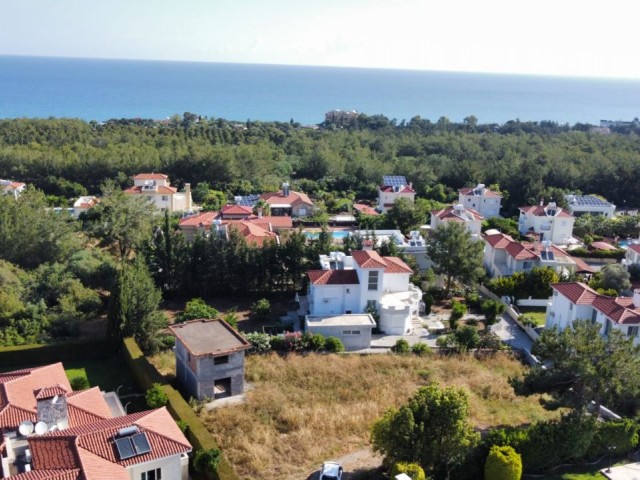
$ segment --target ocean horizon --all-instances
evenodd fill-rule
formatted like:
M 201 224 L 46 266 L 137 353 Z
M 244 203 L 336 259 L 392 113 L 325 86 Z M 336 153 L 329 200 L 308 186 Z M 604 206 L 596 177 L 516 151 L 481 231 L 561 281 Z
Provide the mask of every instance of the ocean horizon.
M 598 124 L 600 120 L 632 120 L 640 115 L 640 80 L 544 76 L 513 74 L 441 72 L 430 71 L 170 61 L 93 59 L 79 58 L 0 56 L 0 118 L 76 118 L 99 121 L 115 118 L 150 118 L 158 120 L 187 112 L 209 117 L 240 121 L 295 121 L 304 124 L 316 124 L 324 121 L 324 113 L 333 109 L 354 110 L 370 115 L 381 114 L 399 121 L 418 116 L 435 121 L 443 115 L 456 123 L 473 114 L 480 123 L 504 123 L 511 120 Z

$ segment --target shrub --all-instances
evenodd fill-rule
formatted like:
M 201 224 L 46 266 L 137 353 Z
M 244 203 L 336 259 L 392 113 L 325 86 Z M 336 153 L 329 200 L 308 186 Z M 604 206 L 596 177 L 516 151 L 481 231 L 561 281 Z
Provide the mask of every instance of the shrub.
M 495 445 L 491 447 L 485 465 L 485 480 L 520 480 L 522 473 L 522 462 L 521 457 L 511 446 L 499 446 Z
M 175 346 L 175 338 L 173 335 L 165 334 L 159 334 L 158 337 L 159 349 L 163 351 L 170 350 L 174 348 Z
M 73 390 L 76 391 L 88 389 L 90 385 L 87 378 L 83 376 L 77 376 L 70 379 L 70 384 Z
M 577 257 L 597 258 L 602 259 L 621 259 L 625 257 L 626 251 L 622 249 L 612 250 L 588 250 L 584 248 L 579 248 L 571 250 L 571 255 Z
M 325 338 L 323 334 L 317 333 L 305 332 L 303 335 L 303 343 L 305 343 L 307 350 L 314 351 L 321 351 L 325 349 Z
M 537 323 L 534 319 L 529 316 L 525 315 L 527 314 L 523 314 L 518 317 L 518 321 L 525 326 L 529 326 L 529 327 L 533 328 L 537 327 Z
M 431 294 L 427 293 L 423 293 L 422 300 L 425 306 L 425 309 L 424 314 L 427 315 L 431 313 L 431 311 L 432 307 L 435 302 L 434 298 Z
M 481 302 L 481 297 L 477 291 L 473 290 L 466 292 L 464 297 L 465 299 L 465 303 L 471 308 L 476 308 L 480 306 Z
M 335 337 L 327 337 L 325 340 L 325 350 L 332 353 L 339 353 L 345 350 L 344 346 L 342 342 L 339 338 Z
M 219 449 L 200 449 L 196 451 L 194 459 L 194 466 L 195 470 L 201 473 L 212 473 L 217 471 L 220 461 L 221 457 L 221 453 Z
M 231 326 L 235 329 L 237 330 L 238 329 L 238 325 L 239 317 L 237 313 L 237 309 L 235 307 L 230 309 L 223 315 L 223 319 Z
M 450 314 L 449 325 L 452 331 L 457 328 L 458 322 L 465 315 L 466 311 L 466 305 L 456 300 L 453 300 L 452 303 L 451 316 Z
M 168 403 L 168 398 L 166 394 L 163 390 L 160 384 L 154 383 L 152 387 L 146 393 L 145 398 L 147 405 L 151 408 L 159 408 L 164 406 Z
M 431 354 L 432 352 L 430 346 L 425 343 L 415 343 L 411 348 L 411 352 L 416 355 L 419 356 L 427 356 Z
M 177 320 L 180 322 L 184 322 L 189 320 L 202 319 L 209 319 L 216 318 L 219 313 L 216 309 L 208 305 L 205 301 L 200 298 L 194 298 L 187 302 L 184 311 L 177 316 Z
M 439 336 L 436 340 L 436 344 L 440 349 L 447 350 L 458 351 L 458 344 L 453 334 L 448 334 Z
M 258 318 L 262 320 L 266 320 L 271 312 L 271 306 L 270 302 L 265 298 L 263 298 L 258 300 L 251 305 L 251 312 Z
M 599 422 L 597 425 L 597 430 L 589 449 L 589 457 L 596 458 L 608 454 L 612 451 L 617 455 L 623 455 L 632 451 L 637 447 L 639 439 L 638 433 L 640 428 L 638 424 L 629 419 L 624 419 L 619 421 L 613 421 Z
M 502 314 L 505 309 L 505 305 L 501 302 L 493 300 L 487 300 L 482 303 L 481 308 L 482 312 L 485 316 L 485 324 L 488 326 L 495 324 L 497 320 L 498 315 Z
M 270 337 L 270 346 L 272 350 L 277 351 L 286 351 L 286 349 L 284 341 L 284 337 L 283 333 L 278 335 L 274 335 Z
M 460 350 L 466 351 L 471 350 L 477 347 L 480 341 L 480 337 L 475 327 L 469 326 L 465 326 L 455 331 L 454 335 L 455 339 L 459 346 Z
M 417 463 L 401 462 L 395 462 L 392 467 L 389 475 L 392 480 L 396 476 L 402 473 L 406 474 L 413 480 L 426 480 L 426 476 L 424 470 Z
M 394 353 L 401 354 L 408 354 L 411 350 L 411 349 L 406 339 L 398 339 L 395 344 L 391 349 Z
M 301 351 L 305 349 L 305 346 L 302 333 L 300 332 L 285 332 L 283 336 L 283 346 L 286 351 Z
M 253 332 L 244 334 L 245 339 L 251 344 L 251 349 L 250 347 L 249 353 L 264 353 L 269 351 L 272 349 L 271 338 L 269 334 L 258 332 Z

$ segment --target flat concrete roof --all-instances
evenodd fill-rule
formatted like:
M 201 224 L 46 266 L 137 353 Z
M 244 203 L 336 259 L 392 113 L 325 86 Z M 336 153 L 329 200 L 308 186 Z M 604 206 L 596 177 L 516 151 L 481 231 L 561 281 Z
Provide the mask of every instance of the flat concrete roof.
M 306 315 L 306 326 L 310 327 L 319 326 L 373 326 L 377 325 L 370 314 L 344 314 L 342 315 L 334 315 L 318 316 Z
M 250 344 L 224 320 L 219 319 L 213 320 L 201 319 L 170 326 L 169 328 L 174 335 L 179 339 L 192 354 L 197 356 L 204 355 L 211 355 L 215 356 L 243 350 L 250 348 Z

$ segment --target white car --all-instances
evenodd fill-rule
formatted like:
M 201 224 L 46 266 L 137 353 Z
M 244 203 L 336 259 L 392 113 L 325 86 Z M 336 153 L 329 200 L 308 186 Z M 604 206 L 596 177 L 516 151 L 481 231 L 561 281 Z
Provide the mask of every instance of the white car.
M 319 480 L 342 480 L 343 470 L 342 466 L 335 462 L 324 462 L 321 467 L 319 478 Z

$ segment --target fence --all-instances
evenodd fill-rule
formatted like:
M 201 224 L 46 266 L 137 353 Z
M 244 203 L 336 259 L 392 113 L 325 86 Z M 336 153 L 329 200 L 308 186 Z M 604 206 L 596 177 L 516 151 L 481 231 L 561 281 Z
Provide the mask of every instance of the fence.
M 511 305 L 505 302 L 483 285 L 479 285 L 479 290 L 482 294 L 494 300 L 499 301 L 505 304 L 505 313 L 535 342 L 539 338 L 539 334 L 531 327 L 527 325 L 522 324 L 519 319 L 520 313 Z M 547 301 L 545 300 L 545 306 Z
M 520 299 L 516 301 L 517 306 L 530 307 L 546 307 L 549 302 L 549 299 L 535 299 L 531 297 L 527 298 L 529 299 Z

